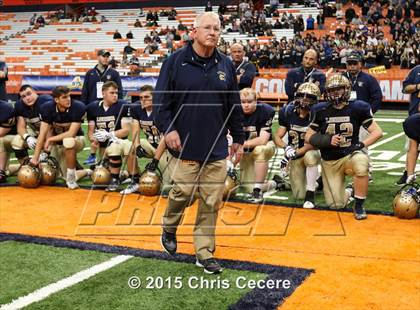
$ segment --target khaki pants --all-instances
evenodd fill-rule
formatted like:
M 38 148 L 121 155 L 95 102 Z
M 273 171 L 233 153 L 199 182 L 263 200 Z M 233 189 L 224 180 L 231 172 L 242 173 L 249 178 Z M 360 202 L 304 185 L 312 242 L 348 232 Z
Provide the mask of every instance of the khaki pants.
M 324 186 L 324 194 L 327 205 L 332 208 L 344 208 L 347 203 L 348 198 L 345 189 L 345 175 L 349 175 L 364 176 L 368 174 L 369 159 L 368 159 L 367 155 L 361 152 L 357 152 L 346 156 L 337 160 L 330 160 L 328 161 L 322 160 L 322 175 Z
M 62 175 L 63 178 L 66 179 L 67 169 L 67 163 L 65 155 L 65 148 L 63 145 L 54 144 L 51 148 L 51 156 L 56 158 L 59 163 Z M 75 138 L 75 142 L 76 154 L 82 151 L 84 147 L 85 143 L 84 137 L 82 136 L 78 136 L 76 137 Z
M 289 178 L 292 191 L 293 195 L 296 199 L 304 199 L 306 192 L 306 186 L 307 182 L 306 177 L 306 167 L 311 167 L 320 164 L 320 154 L 318 150 L 311 150 L 306 152 L 304 156 L 298 159 L 292 160 L 289 163 Z
M 255 162 L 263 161 L 267 162 L 274 156 L 276 148 L 273 141 L 269 141 L 266 145 L 262 145 L 255 147 L 253 151 L 250 153 L 243 154 L 242 158 L 240 162 L 240 179 L 241 185 L 247 192 L 251 192 L 253 190 L 255 183 Z
M 9 163 L 10 155 L 13 151 L 12 146 L 12 142 L 15 136 L 16 135 L 7 135 L 5 136 L 0 138 L 0 153 L 5 153 L 6 157 L 5 168 L 6 171 L 8 169 Z
M 226 176 L 226 160 L 221 160 L 212 162 L 202 165 L 198 162 L 175 159 L 169 161 L 169 169 L 172 173 L 173 186 L 169 194 L 168 206 L 163 217 L 163 229 L 168 232 L 175 233 L 182 219 L 184 209 L 193 203 L 195 191 L 198 189 L 199 204 L 194 231 L 194 245 L 197 258 L 201 260 L 212 258 L 215 250 L 215 229 L 219 207 L 221 206 L 224 187 L 224 183 Z

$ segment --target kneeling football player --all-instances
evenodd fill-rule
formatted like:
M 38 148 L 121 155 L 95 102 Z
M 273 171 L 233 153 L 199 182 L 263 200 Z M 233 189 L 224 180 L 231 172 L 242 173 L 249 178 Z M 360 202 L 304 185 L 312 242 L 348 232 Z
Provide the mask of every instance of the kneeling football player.
M 41 123 L 40 130 L 33 157 L 30 160 L 33 165 L 38 165 L 41 152 L 43 150 L 50 152 L 52 157 L 56 158 L 60 165 L 61 173 L 64 178 L 69 189 L 78 189 L 77 180 L 89 174 L 91 170 L 87 169 L 80 170 L 76 172 L 77 153 L 83 150 L 84 144 L 84 135 L 81 126 L 85 112 L 85 105 L 81 102 L 76 100 L 72 100 L 70 96 L 70 89 L 64 86 L 58 86 L 52 90 L 53 101 L 49 101 L 41 106 L 40 113 Z
M 321 153 L 322 176 L 324 184 L 324 192 L 326 203 L 333 208 L 342 208 L 346 206 L 350 193 L 345 190 L 345 174 L 353 177 L 354 196 L 355 200 L 354 211 L 354 216 L 358 221 L 367 218 L 363 204 L 367 196 L 369 179 L 368 175 L 369 157 L 361 151 L 364 147 L 368 147 L 382 137 L 382 130 L 374 120 L 369 104 L 363 101 L 350 101 L 351 85 L 348 79 L 340 74 L 334 74 L 328 77 L 325 87 L 325 97 L 327 101 L 327 105 L 316 112 L 314 118 L 305 136 L 305 141 L 320 149 Z M 359 131 L 362 126 L 370 133 L 363 141 L 359 141 Z
M 102 89 L 102 100 L 94 101 L 87 106 L 88 132 L 88 136 L 91 143 L 99 144 L 101 157 L 104 156 L 109 159 L 109 168 L 111 175 L 111 182 L 105 191 L 117 191 L 120 184 L 120 174 L 123 158 L 127 157 L 130 151 L 132 144 L 127 138 L 130 130 L 130 120 L 128 117 L 128 106 L 126 101 L 118 99 L 118 85 L 112 81 L 108 81 L 103 84 Z M 128 160 L 128 171 L 133 171 L 132 163 Z
M 295 94 L 295 100 L 282 108 L 279 112 L 279 127 L 274 139 L 277 146 L 284 148 L 284 157 L 282 160 L 281 165 L 289 164 L 289 178 L 293 196 L 297 199 L 304 199 L 303 208 L 312 208 L 316 206 L 314 200 L 318 174 L 318 167 L 320 160 L 320 156 L 319 151 L 314 149 L 312 145 L 304 142 L 305 135 L 309 125 L 311 116 L 322 104 L 317 104 L 321 94 L 318 86 L 314 83 L 307 82 L 300 85 Z M 288 142 L 287 144 L 281 139 L 288 133 Z M 279 177 L 275 175 L 274 180 Z
M 265 182 L 268 170 L 268 161 L 274 156 L 276 147 L 274 143 L 271 139 L 271 130 L 272 122 L 275 112 L 273 108 L 269 105 L 264 103 L 257 103 L 256 92 L 250 88 L 245 88 L 240 91 L 241 104 L 244 115 L 244 131 L 246 135 L 246 140 L 243 146 L 244 150 L 244 154 L 240 162 L 240 182 L 250 194 L 250 199 L 255 202 L 261 202 L 263 199 L 262 193 L 275 187 L 274 182 Z

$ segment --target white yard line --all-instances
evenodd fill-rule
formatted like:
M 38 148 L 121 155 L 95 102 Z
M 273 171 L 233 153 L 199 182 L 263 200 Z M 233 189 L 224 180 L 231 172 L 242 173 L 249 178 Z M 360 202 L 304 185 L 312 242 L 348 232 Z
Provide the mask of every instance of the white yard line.
M 389 122 L 400 123 L 404 122 L 405 119 L 395 118 L 376 118 L 375 116 L 374 120 L 377 122 Z
M 31 304 L 42 300 L 53 294 L 58 292 L 83 281 L 92 277 L 99 273 L 109 269 L 128 260 L 134 256 L 122 255 L 118 256 L 114 257 L 109 260 L 81 271 L 73 275 L 63 279 L 39 289 L 25 296 L 20 297 L 8 304 L 5 304 L 0 307 L 0 310 L 20 309 L 27 306 Z
M 391 136 L 390 137 L 373 144 L 374 145 L 369 146 L 369 150 L 373 149 L 379 146 L 389 142 L 400 137 L 405 135 L 404 131 L 395 135 Z

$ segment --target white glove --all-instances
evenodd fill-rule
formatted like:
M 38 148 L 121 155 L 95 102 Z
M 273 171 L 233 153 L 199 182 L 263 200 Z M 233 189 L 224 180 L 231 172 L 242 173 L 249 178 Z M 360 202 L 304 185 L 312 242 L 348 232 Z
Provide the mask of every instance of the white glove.
M 415 182 L 416 178 L 416 176 L 417 175 L 413 174 L 411 175 L 410 175 L 407 177 L 406 184 L 409 184 Z
M 25 140 L 28 146 L 31 150 L 34 150 L 36 148 L 37 140 L 35 137 L 29 135 L 29 136 L 26 137 L 26 140 Z
M 288 160 L 295 159 L 296 157 L 296 151 L 293 147 L 288 145 L 289 146 L 286 146 L 284 154 L 285 154 L 285 156 Z
M 46 160 L 48 157 L 50 155 L 45 152 L 41 152 L 39 156 L 39 161 L 42 162 L 46 161 Z
M 227 171 L 233 170 L 234 168 L 234 167 L 233 163 L 229 160 L 228 161 L 227 159 L 226 164 Z
M 113 135 L 114 134 L 103 129 L 99 129 L 101 130 L 95 130 L 94 134 L 93 132 L 93 136 L 97 141 L 101 142 L 104 142 L 110 139 L 111 139 L 112 135 L 115 138 L 115 135 Z

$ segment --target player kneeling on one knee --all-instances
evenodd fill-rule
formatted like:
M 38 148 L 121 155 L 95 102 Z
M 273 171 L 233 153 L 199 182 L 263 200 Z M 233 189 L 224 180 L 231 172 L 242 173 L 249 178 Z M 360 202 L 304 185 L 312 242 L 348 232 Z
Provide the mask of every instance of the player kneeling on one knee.
M 345 174 L 353 177 L 354 196 L 355 200 L 354 215 L 357 220 L 365 219 L 367 216 L 363 205 L 368 193 L 368 171 L 369 161 L 367 156 L 359 151 L 372 144 L 382 137 L 382 130 L 373 119 L 372 113 L 368 103 L 358 100 L 349 102 L 351 87 L 349 80 L 340 74 L 334 74 L 328 78 L 325 87 L 325 95 L 328 105 L 317 111 L 304 140 L 320 150 L 325 199 L 328 205 L 333 208 L 345 208 L 349 194 L 345 188 Z M 369 133 L 364 141 L 359 141 L 359 130 L 363 126 Z
M 106 156 L 109 160 L 109 168 L 111 175 L 111 182 L 105 191 L 117 191 L 120 184 L 120 173 L 123 157 L 128 156 L 131 146 L 131 142 L 127 139 L 130 129 L 130 119 L 128 119 L 128 102 L 118 99 L 118 85 L 112 81 L 108 81 L 103 84 L 102 89 L 102 93 L 103 99 L 90 103 L 87 107 L 88 129 L 88 136 L 91 143 L 99 144 L 101 156 Z M 130 161 L 127 168 L 132 169 Z
M 70 99 L 70 89 L 64 86 L 57 86 L 52 92 L 53 101 L 49 101 L 41 106 L 40 113 L 41 123 L 40 130 L 33 157 L 31 158 L 31 162 L 34 166 L 39 164 L 41 151 L 45 150 L 51 153 L 51 156 L 55 157 L 59 163 L 62 175 L 66 180 L 67 188 L 74 189 L 78 188 L 77 179 L 88 174 L 88 171 L 80 170 L 80 174 L 76 173 L 76 154 L 84 149 L 84 135 L 81 126 L 85 112 L 85 106 L 82 102 Z
M 318 174 L 318 165 L 320 161 L 320 155 L 318 150 L 314 150 L 313 146 L 305 142 L 304 138 L 311 119 L 315 112 L 324 105 L 318 102 L 321 94 L 319 88 L 315 83 L 308 82 L 300 85 L 295 94 L 295 100 L 291 102 L 279 111 L 279 127 L 274 139 L 277 145 L 284 148 L 284 157 L 281 162 L 281 168 L 285 168 L 287 164 L 289 167 L 289 178 L 291 187 L 293 194 L 296 199 L 304 199 L 303 208 L 311 208 L 315 207 L 315 200 L 314 200 Z M 281 181 L 279 176 L 275 176 L 273 180 L 280 185 Z M 287 144 L 281 139 L 288 133 L 288 139 Z
M 265 182 L 268 170 L 268 162 L 275 153 L 275 146 L 273 141 L 271 141 L 271 131 L 272 121 L 275 111 L 271 106 L 264 103 L 257 103 L 256 92 L 250 88 L 245 88 L 240 91 L 241 105 L 245 117 L 244 122 L 244 131 L 246 135 L 246 140 L 244 144 L 244 154 L 240 162 L 240 180 L 246 190 L 251 192 L 250 199 L 255 202 L 259 202 L 263 200 L 262 193 L 276 186 L 271 182 Z

